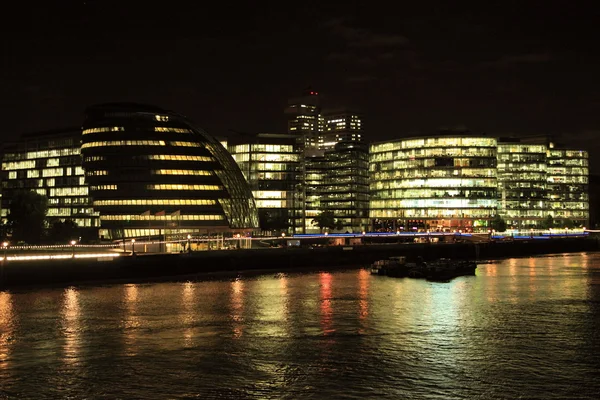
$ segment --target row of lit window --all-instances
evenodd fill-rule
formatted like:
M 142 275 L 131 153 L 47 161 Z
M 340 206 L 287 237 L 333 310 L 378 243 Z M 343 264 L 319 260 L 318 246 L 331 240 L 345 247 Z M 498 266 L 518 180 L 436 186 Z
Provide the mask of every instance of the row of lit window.
M 213 161 L 213 158 L 208 156 L 204 156 L 182 155 L 158 155 L 153 155 L 143 156 L 148 158 L 150 160 L 163 160 L 172 161 L 170 160 L 177 161 Z
M 446 188 L 469 187 L 497 187 L 497 179 L 458 179 L 426 179 L 403 180 L 395 181 L 373 182 L 370 185 L 371 189 L 380 190 L 398 188 L 415 188 L 419 187 L 424 188 Z
M 81 196 L 88 195 L 88 187 L 85 186 L 73 187 L 53 188 L 49 189 L 49 197 L 68 196 Z
M 479 207 L 493 208 L 497 208 L 497 199 L 480 199 L 458 198 L 446 198 L 438 199 L 430 198 L 428 199 L 399 199 L 377 200 L 372 200 L 370 203 L 370 207 L 379 209 L 406 208 L 481 208 Z
M 286 208 L 288 203 L 284 200 L 263 200 L 257 199 L 255 200 L 257 208 Z
M 370 153 L 370 162 L 377 162 L 397 160 L 412 160 L 416 158 L 456 157 L 486 157 L 496 159 L 497 155 L 495 148 L 466 148 L 435 148 L 414 150 L 404 151 L 390 152 Z
M 167 142 L 160 140 L 161 141 L 153 140 L 120 140 L 116 141 L 100 141 L 84 143 L 81 148 L 103 147 L 112 146 L 165 146 Z M 172 146 L 183 147 L 200 147 L 202 146 L 199 142 L 173 141 L 167 143 Z
M 204 199 L 132 199 L 130 200 L 97 200 L 93 201 L 93 206 L 117 206 L 140 205 L 158 205 L 162 206 L 167 205 L 212 205 L 216 204 L 216 200 Z
M 99 219 L 106 221 L 127 221 L 131 220 L 136 221 L 169 221 L 202 220 L 223 220 L 225 216 L 221 215 L 214 215 L 205 214 L 201 215 L 134 215 L 101 215 Z
M 545 155 L 547 151 L 546 145 L 517 144 L 498 144 L 498 153 L 542 153 Z
M 33 151 L 22 153 L 7 153 L 3 156 L 4 160 L 27 160 L 43 158 L 56 157 L 71 156 L 80 154 L 80 148 L 78 147 L 68 148 L 54 149 Z
M 124 127 L 112 126 L 114 127 L 106 127 L 92 128 L 84 129 L 82 132 L 83 135 L 95 133 L 112 132 L 125 131 Z
M 469 147 L 473 146 L 482 147 L 497 147 L 497 140 L 492 138 L 463 137 L 465 138 L 425 138 L 401 140 L 392 142 L 380 143 L 371 145 L 371 153 L 389 152 L 390 151 L 408 149 L 417 149 L 433 147 L 447 148 L 448 147 Z
M 369 214 L 370 218 L 437 218 L 441 219 L 476 218 L 491 218 L 495 213 L 495 209 L 491 208 L 475 209 L 425 209 L 370 209 Z
M 183 175 L 204 176 L 208 176 L 213 175 L 213 171 L 201 170 L 182 170 L 166 169 L 162 169 L 160 170 L 154 170 L 153 169 L 152 174 L 161 175 Z
M 91 208 L 54 208 L 50 207 L 48 210 L 47 215 L 50 216 L 63 216 L 67 217 L 72 215 L 75 214 L 93 214 L 94 210 Z
M 90 186 L 90 189 L 93 191 L 113 190 L 117 190 L 117 185 L 113 184 L 114 185 L 102 185 Z
M 201 190 L 212 191 L 223 190 L 222 186 L 216 185 L 199 185 L 177 184 L 152 184 L 145 187 L 150 190 Z
M 155 127 L 154 130 L 155 132 L 170 133 L 192 133 L 194 132 L 190 129 L 184 128 L 164 127 Z

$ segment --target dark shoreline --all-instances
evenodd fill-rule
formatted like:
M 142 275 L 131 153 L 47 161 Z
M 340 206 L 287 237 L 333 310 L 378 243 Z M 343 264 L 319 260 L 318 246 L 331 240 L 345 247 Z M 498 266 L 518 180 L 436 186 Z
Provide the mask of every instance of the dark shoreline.
M 13 289 L 31 290 L 56 287 L 118 284 L 221 279 L 231 279 L 239 275 L 248 276 L 276 273 L 307 272 L 354 268 L 368 266 L 374 261 L 392 256 L 423 257 L 426 261 L 444 257 L 456 259 L 489 260 L 551 254 L 596 251 L 600 250 L 598 240 L 577 238 L 539 241 L 524 241 L 488 243 L 420 244 L 398 244 L 324 247 L 315 249 L 295 248 L 209 251 L 189 254 L 166 254 L 123 256 L 111 261 L 99 261 L 95 259 L 72 259 L 10 262 L 3 266 L 0 278 L 0 290 Z

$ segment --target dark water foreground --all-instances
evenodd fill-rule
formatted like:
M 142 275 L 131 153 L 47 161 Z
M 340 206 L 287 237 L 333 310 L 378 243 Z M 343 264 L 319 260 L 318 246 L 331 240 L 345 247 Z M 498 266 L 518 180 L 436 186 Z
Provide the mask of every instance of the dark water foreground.
M 479 266 L 476 277 L 462 277 L 446 283 L 372 276 L 365 269 L 331 272 L 273 274 L 232 280 L 74 287 L 55 289 L 0 292 L 0 398 L 31 399 L 83 398 L 132 399 L 204 398 L 275 399 L 385 398 L 396 399 L 598 399 L 600 384 L 600 253 L 581 253 L 505 260 Z
M 257 269 L 279 271 L 315 267 L 366 266 L 377 260 L 393 256 L 422 257 L 426 260 L 448 257 L 455 259 L 476 259 L 480 260 L 568 252 L 594 251 L 599 250 L 598 241 L 593 239 L 557 239 L 490 243 L 472 243 L 402 244 L 368 245 L 348 247 L 338 246 L 311 249 L 303 248 L 285 248 L 196 252 L 191 254 L 171 254 L 123 256 L 114 260 L 78 259 L 69 259 L 8 262 L 0 271 L 0 289 L 36 285 L 65 285 L 91 281 L 101 282 L 116 281 L 137 283 L 172 277 L 185 276 L 193 279 L 202 277 L 205 273 L 248 271 Z

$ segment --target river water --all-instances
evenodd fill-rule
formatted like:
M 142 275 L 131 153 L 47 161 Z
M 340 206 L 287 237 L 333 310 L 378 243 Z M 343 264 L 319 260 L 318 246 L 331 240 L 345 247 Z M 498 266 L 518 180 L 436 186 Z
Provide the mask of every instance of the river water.
M 574 254 L 514 259 L 479 266 L 476 277 L 462 277 L 446 283 L 372 276 L 365 270 L 273 274 L 232 279 L 178 283 L 122 284 L 0 292 L 0 398 L 145 399 L 192 398 L 288 399 L 370 398 L 423 399 L 599 398 L 600 383 L 600 253 Z

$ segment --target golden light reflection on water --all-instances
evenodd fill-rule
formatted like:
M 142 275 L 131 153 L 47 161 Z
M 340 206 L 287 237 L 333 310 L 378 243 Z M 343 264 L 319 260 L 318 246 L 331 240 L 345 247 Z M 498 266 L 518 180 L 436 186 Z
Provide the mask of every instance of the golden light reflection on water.
M 14 316 L 12 300 L 12 295 L 8 292 L 0 292 L 0 369 L 9 369 L 9 362 L 11 353 L 14 330 Z
M 231 282 L 231 311 L 230 315 L 233 325 L 233 337 L 237 339 L 242 337 L 244 330 L 244 320 L 243 316 L 244 308 L 244 283 L 239 278 Z
M 125 313 L 123 321 L 125 353 L 128 356 L 134 356 L 137 354 L 136 350 L 136 342 L 138 331 L 141 325 L 140 317 L 137 315 L 138 299 L 139 290 L 137 285 L 133 284 L 124 285 L 124 309 Z
M 61 310 L 62 331 L 64 336 L 65 341 L 63 349 L 63 361 L 67 364 L 76 364 L 79 362 L 81 345 L 81 318 L 80 295 L 77 289 L 73 288 L 66 288 L 63 294 L 63 304 Z
M 193 341 L 194 337 L 194 327 L 197 321 L 196 314 L 194 310 L 195 298 L 195 284 L 191 282 L 182 283 L 182 302 L 183 312 L 181 315 L 181 321 L 183 326 L 184 346 L 187 347 L 193 347 L 194 343 Z
M 332 326 L 333 312 L 331 300 L 332 298 L 332 294 L 331 287 L 333 279 L 332 274 L 326 272 L 322 272 L 319 274 L 320 292 L 320 301 L 321 323 L 323 334 L 326 335 L 333 333 L 335 331 Z

